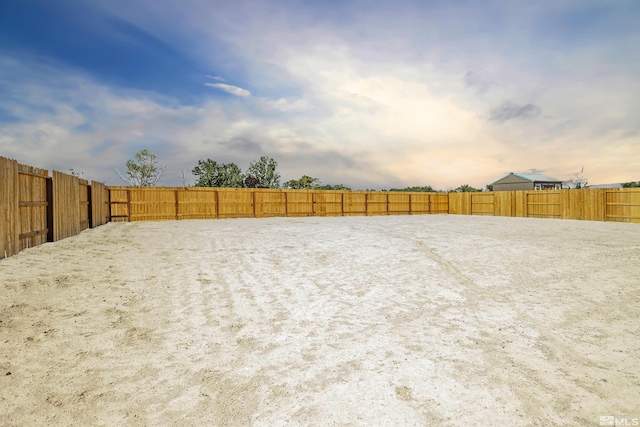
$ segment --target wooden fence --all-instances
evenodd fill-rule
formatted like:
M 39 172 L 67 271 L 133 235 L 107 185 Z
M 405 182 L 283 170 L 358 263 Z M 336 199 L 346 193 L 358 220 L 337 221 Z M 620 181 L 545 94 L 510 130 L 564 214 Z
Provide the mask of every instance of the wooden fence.
M 581 220 L 630 222 L 640 223 L 640 189 L 613 189 L 600 188 L 596 189 L 531 191 L 507 191 L 488 193 L 449 193 L 449 214 L 508 216 L 567 219 Z
M 15 255 L 21 250 L 47 242 L 55 241 L 75 235 L 86 228 L 101 225 L 109 221 L 108 191 L 103 184 L 84 180 L 74 176 L 55 171 L 50 177 L 47 170 L 21 164 L 14 160 L 0 157 L 0 258 Z M 92 202 L 93 197 L 97 200 L 97 204 Z
M 448 197 L 446 193 L 401 193 L 263 189 L 181 188 L 140 187 L 109 187 L 112 221 L 125 221 L 221 218 L 261 217 L 343 216 L 448 213 Z
M 610 221 L 640 222 L 640 189 L 602 189 L 457 193 L 417 193 L 252 189 L 110 187 L 111 220 L 128 221 L 212 218 L 266 217 L 281 216 L 333 216 L 427 214 L 451 214 L 505 216 Z
M 640 189 L 602 189 L 486 192 L 474 193 L 420 193 L 300 190 L 138 187 L 106 187 L 101 183 L 88 181 L 56 171 L 50 177 L 47 170 L 20 164 L 14 160 L 0 157 L 0 258 L 11 256 L 26 248 L 72 236 L 90 227 L 96 227 L 111 221 L 123 221 L 265 217 L 337 216 L 439 214 L 483 215 L 633 222 L 640 223 Z

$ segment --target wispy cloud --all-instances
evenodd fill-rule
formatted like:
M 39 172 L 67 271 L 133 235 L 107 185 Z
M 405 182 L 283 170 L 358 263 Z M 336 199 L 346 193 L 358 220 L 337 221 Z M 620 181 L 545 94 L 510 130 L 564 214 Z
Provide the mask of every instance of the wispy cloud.
M 506 102 L 496 108 L 492 109 L 491 113 L 490 120 L 499 122 L 503 122 L 514 119 L 531 119 L 540 116 L 542 110 L 536 105 L 530 103 L 522 105 L 520 105 L 510 102 Z
M 43 167 L 48 163 L 81 169 L 75 162 L 91 165 L 96 177 L 109 176 L 112 167 L 121 166 L 138 148 L 150 148 L 168 160 L 167 180 L 171 180 L 171 162 L 181 165 L 206 157 L 238 163 L 243 169 L 255 157 L 266 154 L 278 160 L 283 178 L 297 178 L 304 173 L 328 182 L 364 188 L 430 184 L 439 189 L 465 183 L 480 187 L 505 173 L 538 168 L 560 178 L 583 165 L 592 183 L 637 180 L 640 102 L 635 94 L 640 92 L 640 65 L 635 59 L 640 31 L 635 23 L 640 16 L 640 6 L 602 1 L 526 3 L 514 8 L 499 0 L 490 0 L 480 5 L 470 2 L 383 2 L 344 1 L 329 8 L 310 3 L 243 0 L 242 9 L 234 3 L 210 3 L 197 0 L 112 0 L 92 7 L 91 26 L 73 30 L 76 35 L 101 24 L 99 32 L 90 34 L 90 49 L 70 62 L 55 52 L 33 55 L 13 37 L 11 53 L 15 67 L 1 65 L 0 96 L 0 152 Z M 127 58 L 135 58 L 139 48 L 147 65 L 110 68 L 112 46 L 126 46 Z M 88 5 L 86 0 L 67 0 L 67 11 L 77 2 Z M 24 39 L 34 38 L 35 25 Z M 162 73 L 164 63 L 173 65 Z M 0 33 L 10 27 L 0 24 Z
M 250 97 L 251 95 L 250 91 L 236 86 L 223 83 L 205 83 L 205 86 L 217 88 L 233 95 L 240 97 Z

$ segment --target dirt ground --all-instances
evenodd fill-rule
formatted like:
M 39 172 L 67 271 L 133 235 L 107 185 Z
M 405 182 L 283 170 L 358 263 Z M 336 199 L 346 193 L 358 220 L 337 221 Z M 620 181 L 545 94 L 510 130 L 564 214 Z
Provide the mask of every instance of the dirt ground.
M 33 248 L 0 262 L 0 425 L 361 425 L 508 426 L 599 425 L 600 416 L 632 417 L 640 414 L 640 225 L 541 219 L 432 215 L 422 216 L 245 219 L 125 223 L 111 223 L 75 237 Z

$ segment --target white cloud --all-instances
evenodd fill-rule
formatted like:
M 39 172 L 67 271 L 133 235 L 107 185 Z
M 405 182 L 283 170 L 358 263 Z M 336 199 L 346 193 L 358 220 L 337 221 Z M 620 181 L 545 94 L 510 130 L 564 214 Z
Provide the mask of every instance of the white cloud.
M 180 164 L 208 156 L 235 162 L 244 168 L 257 155 L 270 155 L 279 161 L 283 178 L 296 178 L 303 173 L 319 177 L 324 182 L 366 187 L 432 184 L 436 188 L 455 187 L 463 183 L 481 187 L 507 172 L 537 168 L 561 179 L 584 165 L 590 183 L 637 179 L 640 127 L 635 119 L 640 115 L 640 103 L 634 95 L 640 91 L 639 71 L 632 61 L 637 32 L 618 43 L 581 41 L 579 34 L 551 39 L 539 29 L 549 19 L 570 13 L 577 3 L 540 2 L 512 9 L 499 2 L 461 7 L 446 1 L 424 9 L 402 1 L 387 9 L 375 3 L 363 10 L 359 2 L 346 2 L 333 13 L 290 4 L 285 9 L 264 1 L 241 8 L 225 2 L 213 8 L 206 2 L 187 0 L 188 8 L 168 0 L 126 2 L 125 8 L 115 0 L 104 6 L 162 39 L 173 32 L 195 42 L 184 48 L 209 61 L 206 69 L 216 73 L 206 85 L 246 100 L 212 99 L 195 106 L 180 105 L 134 92 L 122 92 L 84 79 L 82 89 L 34 90 L 30 97 L 52 107 L 53 113 L 43 114 L 22 105 L 24 123 L 7 124 L 0 133 L 0 144 L 18 154 L 36 146 L 36 132 L 52 156 L 65 151 L 81 153 L 97 141 L 113 141 L 108 157 L 96 159 L 87 154 L 86 160 L 121 165 L 140 144 L 152 144 Z M 536 106 L 541 112 L 528 120 L 490 121 L 492 111 L 505 105 Z M 232 61 L 219 61 L 220 45 L 228 48 Z M 83 122 L 94 129 L 86 135 L 72 128 Z M 238 86 L 227 84 L 220 75 L 233 75 Z M 88 103 L 95 112 L 90 114 L 74 106 Z M 49 81 L 45 73 L 30 80 Z M 74 98 L 59 102 L 63 94 Z
M 239 87 L 227 84 L 221 83 L 205 83 L 205 86 L 217 88 L 236 96 L 241 97 L 250 97 L 251 95 L 250 91 Z

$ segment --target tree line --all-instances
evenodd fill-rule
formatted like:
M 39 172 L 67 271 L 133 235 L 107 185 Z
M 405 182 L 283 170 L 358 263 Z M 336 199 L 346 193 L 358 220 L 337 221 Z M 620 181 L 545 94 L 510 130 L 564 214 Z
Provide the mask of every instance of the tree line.
M 319 178 L 304 175 L 299 178 L 280 183 L 281 176 L 277 169 L 279 164 L 272 157 L 263 156 L 251 162 L 244 173 L 236 163 L 220 163 L 209 158 L 199 160 L 197 165 L 193 168 L 192 173 L 196 179 L 194 185 L 196 187 L 238 188 L 273 188 L 327 190 L 351 190 L 351 188 L 342 184 L 332 185 L 322 184 Z M 145 149 L 136 153 L 133 159 L 127 161 L 125 165 L 127 170 L 123 173 L 115 169 L 116 175 L 128 185 L 133 186 L 155 186 L 163 175 L 166 167 L 165 163 L 159 163 L 156 154 Z M 402 188 L 392 188 L 388 191 L 409 192 L 438 192 L 428 184 L 427 186 L 414 186 Z M 453 192 L 478 192 L 483 190 L 465 184 L 448 191 Z M 186 186 L 186 178 L 183 173 L 182 182 Z M 492 191 L 488 185 L 486 191 Z

